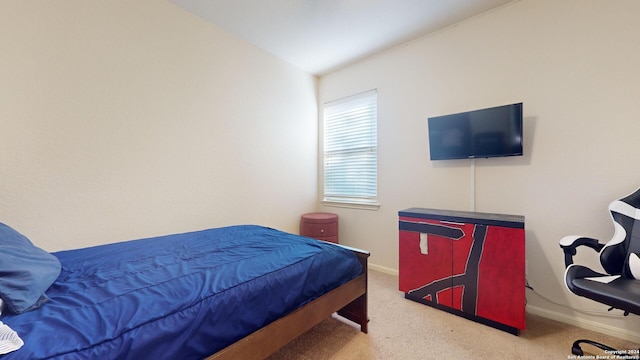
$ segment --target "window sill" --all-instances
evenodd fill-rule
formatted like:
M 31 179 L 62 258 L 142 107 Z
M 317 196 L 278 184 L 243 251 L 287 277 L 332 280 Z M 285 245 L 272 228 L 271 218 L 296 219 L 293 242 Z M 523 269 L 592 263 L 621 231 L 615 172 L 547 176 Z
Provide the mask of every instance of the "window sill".
M 378 203 L 358 203 L 346 202 L 334 201 L 324 200 L 320 202 L 323 206 L 348 208 L 357 209 L 377 211 L 381 205 Z

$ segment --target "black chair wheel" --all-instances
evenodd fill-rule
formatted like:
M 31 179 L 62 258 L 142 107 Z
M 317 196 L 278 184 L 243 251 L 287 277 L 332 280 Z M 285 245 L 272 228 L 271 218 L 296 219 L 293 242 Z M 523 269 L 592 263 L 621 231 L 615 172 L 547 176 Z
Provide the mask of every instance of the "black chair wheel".
M 575 343 L 572 347 L 572 354 L 580 356 L 583 356 L 584 354 L 584 353 L 580 346 L 576 344 Z

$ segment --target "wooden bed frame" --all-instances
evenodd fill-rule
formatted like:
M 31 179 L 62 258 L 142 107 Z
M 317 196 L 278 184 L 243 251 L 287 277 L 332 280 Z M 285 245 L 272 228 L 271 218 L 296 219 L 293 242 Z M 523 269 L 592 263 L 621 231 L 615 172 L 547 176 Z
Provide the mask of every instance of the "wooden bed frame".
M 251 359 L 265 359 L 291 341 L 329 317 L 335 312 L 359 325 L 363 334 L 368 332 L 367 325 L 369 320 L 367 313 L 367 283 L 368 271 L 367 267 L 369 252 L 354 248 L 338 245 L 354 252 L 363 266 L 363 273 L 356 278 L 350 281 L 283 317 L 262 328 L 207 358 L 206 360 Z

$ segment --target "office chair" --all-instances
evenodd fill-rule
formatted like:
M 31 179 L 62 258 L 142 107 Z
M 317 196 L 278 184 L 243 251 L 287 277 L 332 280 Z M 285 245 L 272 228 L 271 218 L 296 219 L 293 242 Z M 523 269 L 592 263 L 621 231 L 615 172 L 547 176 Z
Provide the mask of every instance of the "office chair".
M 560 240 L 560 247 L 564 250 L 565 262 L 565 284 L 572 293 L 610 306 L 609 310 L 616 309 L 621 309 L 626 317 L 629 313 L 640 315 L 640 279 L 640 262 L 640 196 L 640 189 L 621 199 L 613 201 L 608 207 L 614 224 L 614 237 L 605 244 L 599 243 L 597 239 L 579 236 L 566 236 Z M 600 262 L 606 274 L 599 273 L 584 266 L 573 264 L 573 258 L 579 246 L 585 246 L 599 252 Z M 572 346 L 572 354 L 577 355 L 584 355 L 579 343 L 589 344 L 606 351 L 615 351 L 615 349 L 603 344 L 588 340 L 581 339 L 574 342 Z

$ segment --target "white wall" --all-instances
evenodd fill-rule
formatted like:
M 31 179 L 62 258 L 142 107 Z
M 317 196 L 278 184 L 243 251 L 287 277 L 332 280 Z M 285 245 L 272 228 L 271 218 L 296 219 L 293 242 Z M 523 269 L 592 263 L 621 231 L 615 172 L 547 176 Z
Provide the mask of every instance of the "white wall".
M 257 223 L 297 233 L 300 213 L 315 210 L 317 179 L 317 79 L 165 1 L 145 0 L 94 1 L 61 0 L 57 1 L 0 1 L 0 221 L 9 224 L 49 251 L 241 223 Z
M 528 309 L 566 321 L 613 331 L 622 337 L 640 338 L 640 324 L 633 318 L 590 316 L 576 309 L 606 312 L 605 306 L 570 295 L 563 285 L 563 256 L 557 241 L 566 234 L 587 234 L 608 240 L 614 232 L 607 210 L 608 203 L 631 192 L 640 186 L 637 173 L 640 166 L 637 136 L 640 132 L 640 48 L 636 45 L 640 35 L 636 17 L 640 10 L 640 2 L 632 0 L 521 0 L 321 78 L 320 83 L 320 103 L 374 88 L 378 89 L 379 113 L 379 211 L 373 211 L 326 207 L 322 209 L 340 214 L 341 243 L 371 250 L 371 263 L 391 271 L 398 269 L 397 211 L 411 207 L 421 207 L 468 210 L 472 207 L 471 160 L 431 162 L 429 158 L 426 119 L 433 116 L 524 101 L 525 153 L 523 157 L 475 160 L 475 211 L 525 215 L 526 219 L 527 278 L 538 294 L 527 291 Z M 597 265 L 597 259 L 586 249 L 583 261 Z

